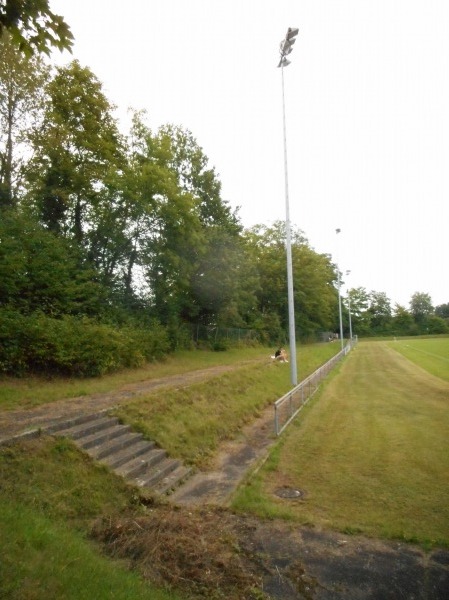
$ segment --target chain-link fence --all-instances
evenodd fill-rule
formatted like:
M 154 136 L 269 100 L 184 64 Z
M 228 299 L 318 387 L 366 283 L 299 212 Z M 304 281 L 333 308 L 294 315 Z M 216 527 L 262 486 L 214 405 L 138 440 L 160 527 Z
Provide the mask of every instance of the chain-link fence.
M 353 340 L 348 342 L 344 348 L 337 354 L 308 377 L 291 390 L 281 398 L 275 402 L 274 407 L 275 432 L 278 436 L 296 416 L 302 408 L 317 390 L 321 382 L 341 359 L 348 354 L 357 342 L 357 336 Z
M 268 330 L 214 326 L 209 326 L 201 324 L 195 324 L 191 326 L 191 338 L 195 344 L 205 343 L 210 346 L 219 345 L 232 345 L 238 343 L 261 343 L 267 345 L 288 345 L 288 337 L 286 333 L 280 340 L 278 335 L 274 341 L 273 336 Z M 297 340 L 301 339 L 302 343 L 326 342 L 332 339 L 336 339 L 334 334 L 331 332 L 318 331 L 313 333 L 308 334 L 306 338 L 297 334 Z
M 192 326 L 192 335 L 193 341 L 197 344 L 205 342 L 211 345 L 222 343 L 227 344 L 259 342 L 262 339 L 259 331 L 253 329 L 235 328 L 225 327 L 207 326 L 198 324 Z

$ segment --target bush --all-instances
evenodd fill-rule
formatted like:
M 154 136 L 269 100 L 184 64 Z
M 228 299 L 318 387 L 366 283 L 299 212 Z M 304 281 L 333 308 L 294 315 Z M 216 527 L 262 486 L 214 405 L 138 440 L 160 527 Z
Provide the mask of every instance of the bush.
M 217 340 L 211 343 L 210 346 L 212 351 L 217 352 L 227 351 L 229 349 L 230 345 L 228 341 L 223 339 L 219 340 Z
M 66 316 L 60 319 L 52 318 L 40 313 L 25 316 L 12 310 L 2 309 L 0 313 L 0 371 L 8 374 L 23 375 L 28 372 L 86 377 L 102 375 L 126 367 L 137 367 L 168 352 L 169 344 L 165 329 L 156 323 L 146 330 L 128 327 L 120 329 L 96 322 L 91 319 Z

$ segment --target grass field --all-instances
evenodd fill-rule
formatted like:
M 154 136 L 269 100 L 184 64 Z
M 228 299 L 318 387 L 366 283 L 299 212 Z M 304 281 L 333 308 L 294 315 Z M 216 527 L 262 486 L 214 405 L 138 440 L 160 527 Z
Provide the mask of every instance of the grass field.
M 411 339 L 401 340 L 401 338 L 394 342 L 390 342 L 389 346 L 400 353 L 407 358 L 434 375 L 443 379 L 449 382 L 449 337 L 438 337 L 440 338 L 417 339 Z
M 241 488 L 234 501 L 234 508 L 266 516 L 279 516 L 318 527 L 328 527 L 349 533 L 359 532 L 372 536 L 401 539 L 431 545 L 449 546 L 449 454 L 446 449 L 449 436 L 449 383 L 419 368 L 384 342 L 360 343 L 285 434 L 271 457 L 258 474 Z M 289 487 L 306 492 L 303 500 L 287 500 L 277 497 L 276 490 Z

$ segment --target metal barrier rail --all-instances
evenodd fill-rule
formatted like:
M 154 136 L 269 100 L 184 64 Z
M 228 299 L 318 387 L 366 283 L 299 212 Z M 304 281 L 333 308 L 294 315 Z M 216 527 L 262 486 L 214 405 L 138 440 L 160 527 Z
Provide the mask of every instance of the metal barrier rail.
M 357 336 L 351 342 L 350 340 L 342 350 L 286 394 L 274 403 L 275 432 L 278 437 L 295 417 L 317 390 L 320 383 L 341 359 L 348 354 L 357 341 Z

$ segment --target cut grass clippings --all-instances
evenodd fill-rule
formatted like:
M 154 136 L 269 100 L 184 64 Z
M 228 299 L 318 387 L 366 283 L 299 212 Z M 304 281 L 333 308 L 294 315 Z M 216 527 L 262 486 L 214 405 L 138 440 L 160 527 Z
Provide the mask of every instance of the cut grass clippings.
M 322 390 L 290 427 L 263 469 L 239 491 L 234 501 L 234 507 L 240 510 L 249 510 L 263 516 L 283 516 L 305 524 L 380 537 L 401 539 L 431 545 L 449 546 L 449 454 L 445 451 L 449 434 L 449 384 L 420 369 L 382 343 L 361 343 L 324 386 Z M 275 495 L 283 486 L 304 491 L 306 496 L 299 500 L 284 500 Z

